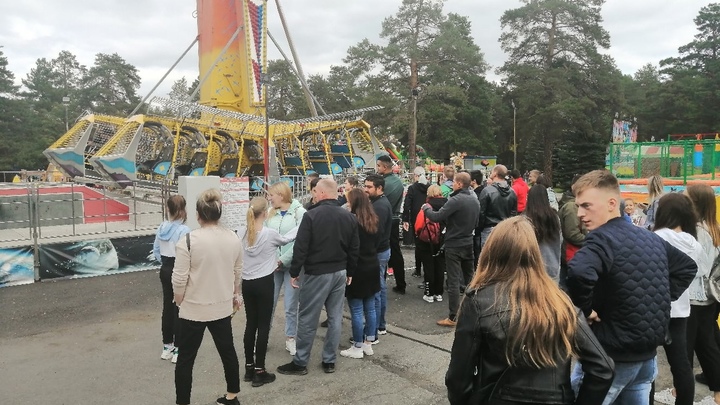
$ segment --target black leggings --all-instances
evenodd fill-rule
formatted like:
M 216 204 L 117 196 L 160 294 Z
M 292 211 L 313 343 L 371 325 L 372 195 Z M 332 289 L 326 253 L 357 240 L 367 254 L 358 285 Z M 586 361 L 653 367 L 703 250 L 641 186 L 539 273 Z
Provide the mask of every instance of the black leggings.
M 267 350 L 273 308 L 274 286 L 274 275 L 272 273 L 259 279 L 247 280 L 243 280 L 242 285 L 242 292 L 246 317 L 246 327 L 244 337 L 244 347 L 246 364 L 254 364 L 258 368 L 264 368 Z
M 707 380 L 710 390 L 716 392 L 720 391 L 720 349 L 715 339 L 715 329 L 717 329 L 716 307 L 717 303 L 708 306 L 696 305 L 691 305 L 691 311 L 687 327 L 687 354 L 692 368 L 694 352 L 697 356 L 702 370 Z
M 671 318 L 669 325 L 669 332 L 672 343 L 663 345 L 666 354 L 673 380 L 673 385 L 676 390 L 676 396 L 675 405 L 690 405 L 694 404 L 695 386 L 691 364 L 688 358 L 687 351 L 687 324 L 688 318 Z M 653 381 L 649 404 L 654 404 L 654 393 L 655 385 Z
M 171 279 L 175 261 L 174 257 L 161 256 L 160 280 L 162 285 L 163 297 L 162 322 L 161 321 L 162 339 L 164 344 L 171 344 L 175 343 L 179 328 L 178 313 L 178 306 L 173 302 L 174 298 L 172 283 Z
M 437 255 L 440 246 L 420 241 L 416 241 L 416 254 L 419 256 L 424 268 L 425 295 L 435 296 L 435 295 L 443 295 L 445 264 L 443 255 Z

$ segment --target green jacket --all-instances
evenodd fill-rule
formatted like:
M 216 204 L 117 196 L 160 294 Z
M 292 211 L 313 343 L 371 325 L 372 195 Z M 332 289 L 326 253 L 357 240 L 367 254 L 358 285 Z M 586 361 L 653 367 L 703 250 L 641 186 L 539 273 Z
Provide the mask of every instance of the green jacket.
M 288 210 L 283 217 L 278 209 L 273 217 L 268 218 L 265 222 L 265 226 L 276 231 L 282 235 L 284 235 L 295 227 L 299 225 L 306 210 L 299 201 L 293 200 Z M 278 248 L 279 260 L 282 262 L 284 271 L 289 270 L 293 254 L 294 241 Z
M 564 204 L 559 208 L 559 213 L 563 237 L 565 241 L 577 246 L 584 246 L 585 242 L 585 233 L 577 215 L 578 210 L 575 204 L 575 197 L 570 193 L 565 193 L 562 199 Z
M 394 218 L 399 218 L 401 213 L 401 204 L 404 191 L 404 186 L 401 179 L 392 173 L 383 175 L 385 182 L 384 193 L 391 205 Z

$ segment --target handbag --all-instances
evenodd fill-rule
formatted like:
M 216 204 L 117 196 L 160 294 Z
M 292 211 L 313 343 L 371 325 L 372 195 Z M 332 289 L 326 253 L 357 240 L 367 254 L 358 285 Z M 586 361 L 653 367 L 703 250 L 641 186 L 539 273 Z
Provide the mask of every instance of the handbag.
M 713 264 L 709 274 L 705 277 L 703 279 L 705 286 L 706 293 L 709 299 L 711 298 L 715 300 L 716 302 L 720 302 L 720 249 L 718 249 L 717 254 L 713 262 Z

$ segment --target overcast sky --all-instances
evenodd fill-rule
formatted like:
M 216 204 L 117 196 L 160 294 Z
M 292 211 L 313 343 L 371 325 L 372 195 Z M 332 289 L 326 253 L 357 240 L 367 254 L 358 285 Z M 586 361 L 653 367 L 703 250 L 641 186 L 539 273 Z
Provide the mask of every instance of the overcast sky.
M 195 37 L 197 29 L 194 13 L 196 2 L 191 0 L 103 0 L 96 2 L 76 0 L 0 0 L 0 43 L 18 82 L 26 76 L 38 58 L 55 58 L 62 49 L 74 53 L 83 65 L 92 66 L 95 53 L 116 53 L 138 68 L 142 79 L 141 96 L 146 95 Z M 378 43 L 382 20 L 398 11 L 402 0 L 281 0 L 305 73 L 326 73 L 331 65 L 340 63 L 348 48 L 365 38 Z M 632 74 L 646 63 L 658 63 L 661 59 L 676 55 L 678 47 L 691 41 L 696 32 L 693 21 L 701 7 L 709 4 L 709 0 L 607 0 L 603 10 L 604 26 L 610 33 L 612 46 L 609 52 L 624 73 Z M 446 0 L 445 11 L 468 16 L 472 24 L 474 38 L 492 67 L 488 78 L 496 80 L 493 70 L 503 64 L 505 57 L 497 41 L 501 33 L 499 19 L 505 10 L 520 6 L 519 0 Z M 192 82 L 197 75 L 197 47 L 188 54 L 155 94 L 165 95 L 175 79 L 185 76 Z M 269 24 L 271 32 L 279 40 L 284 39 L 274 0 L 269 0 Z M 270 59 L 280 58 L 279 54 L 270 43 Z

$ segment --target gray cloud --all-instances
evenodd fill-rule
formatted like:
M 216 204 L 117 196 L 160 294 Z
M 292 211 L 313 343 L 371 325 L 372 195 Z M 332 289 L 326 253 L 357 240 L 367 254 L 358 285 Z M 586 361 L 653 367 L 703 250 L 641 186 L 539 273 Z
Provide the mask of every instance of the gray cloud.
M 94 3 L 77 0 L 52 1 L 42 0 L 6 1 L 0 6 L 0 43 L 18 82 L 26 76 L 38 58 L 54 58 L 62 49 L 74 53 L 83 64 L 91 66 L 96 53 L 117 53 L 137 67 L 143 80 L 141 96 L 147 93 L 196 36 L 197 23 L 193 16 L 196 2 L 189 0 L 106 0 Z M 362 2 L 330 0 L 283 0 L 282 4 L 296 45 L 307 74 L 326 73 L 331 65 L 340 64 L 348 48 L 365 38 L 377 43 L 383 19 L 395 13 L 401 4 L 401 0 L 366 0 Z M 708 4 L 708 0 L 632 0 L 608 0 L 603 9 L 604 25 L 611 35 L 612 46 L 608 51 L 624 73 L 631 74 L 647 63 L 657 64 L 661 59 L 676 55 L 678 47 L 691 41 L 695 33 L 694 18 L 701 7 Z M 496 80 L 493 70 L 504 63 L 505 57 L 498 42 L 501 31 L 499 20 L 505 10 L 520 6 L 520 0 L 447 0 L 444 10 L 469 17 L 473 25 L 473 36 L 492 68 L 488 73 L 490 79 Z M 197 75 L 197 49 L 193 49 L 159 89 L 158 94 L 167 94 L 173 81 L 185 75 L 191 82 Z M 274 0 L 269 0 L 269 28 L 287 51 Z M 269 58 L 280 58 L 279 53 L 270 46 Z

